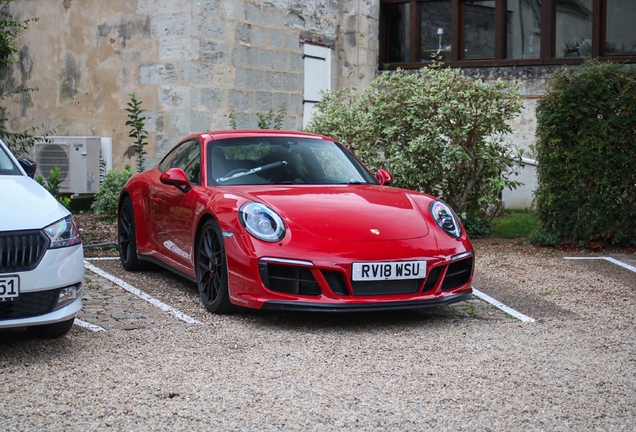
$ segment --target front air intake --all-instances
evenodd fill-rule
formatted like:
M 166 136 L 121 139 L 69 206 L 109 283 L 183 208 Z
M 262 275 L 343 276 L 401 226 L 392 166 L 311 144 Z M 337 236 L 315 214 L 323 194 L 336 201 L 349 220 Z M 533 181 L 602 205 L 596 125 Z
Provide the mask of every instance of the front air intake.
M 19 231 L 0 234 L 0 273 L 28 271 L 33 270 L 39 263 L 50 244 L 49 240 L 42 231 Z

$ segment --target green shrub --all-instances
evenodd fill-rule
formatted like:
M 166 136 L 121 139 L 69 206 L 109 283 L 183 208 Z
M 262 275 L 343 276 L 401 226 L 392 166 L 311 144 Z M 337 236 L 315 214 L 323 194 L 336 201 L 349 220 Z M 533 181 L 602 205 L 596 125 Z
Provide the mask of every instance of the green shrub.
M 48 179 L 46 179 L 41 175 L 38 174 L 35 178 L 36 182 L 37 182 L 41 185 L 63 205 L 64 207 L 69 208 L 71 203 L 70 197 L 63 195 L 60 191 L 60 187 L 62 180 L 60 177 L 61 172 L 59 167 L 56 167 L 50 170 Z
M 127 165 L 123 171 L 111 170 L 107 172 L 102 183 L 101 184 L 91 208 L 96 213 L 102 215 L 109 219 L 115 219 L 117 215 L 117 205 L 120 192 L 125 184 L 132 175 L 131 167 Z
M 561 245 L 562 243 L 558 237 L 552 232 L 548 232 L 539 228 L 538 230 L 531 233 L 528 239 L 530 243 L 534 244 L 538 244 L 542 246 L 549 247 L 556 247 Z
M 476 239 L 489 237 L 491 233 L 491 225 L 486 221 L 478 217 L 473 214 L 461 213 L 459 216 L 464 227 L 468 235 L 472 239 Z
M 487 83 L 480 79 L 463 77 L 458 69 L 442 68 L 438 62 L 415 73 L 401 70 L 385 72 L 366 88 L 361 96 L 357 97 L 351 89 L 326 92 L 321 102 L 316 105 L 317 111 L 307 129 L 312 132 L 329 135 L 350 148 L 373 170 L 387 167 L 395 176 L 396 186 L 425 192 L 440 197 L 459 213 L 465 212 L 490 220 L 501 208 L 500 194 L 504 187 L 514 188 L 520 184 L 510 178 L 520 165 L 520 152 L 504 136 L 512 131 L 508 122 L 520 112 L 522 101 L 515 85 L 508 85 L 501 80 Z
M 606 242 L 623 245 L 633 243 L 636 239 L 636 97 L 636 68 L 591 60 L 578 67 L 562 68 L 552 76 L 546 95 L 537 106 L 537 135 L 538 187 L 535 193 L 537 214 L 541 224 L 540 234 L 535 237 L 563 243 L 586 244 L 592 242 Z

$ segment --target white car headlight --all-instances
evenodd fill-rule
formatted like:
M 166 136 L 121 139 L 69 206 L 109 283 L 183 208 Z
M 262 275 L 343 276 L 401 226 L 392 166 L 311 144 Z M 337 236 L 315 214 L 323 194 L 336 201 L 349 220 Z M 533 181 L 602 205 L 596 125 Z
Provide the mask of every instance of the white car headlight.
M 254 202 L 249 202 L 242 205 L 239 211 L 239 219 L 244 228 L 253 236 L 263 241 L 270 242 L 279 242 L 285 235 L 285 227 L 283 222 L 278 214 L 268 207 L 262 204 Z
M 458 218 L 452 209 L 448 205 L 441 201 L 434 201 L 430 206 L 430 211 L 431 215 L 441 229 L 448 234 L 455 238 L 459 238 L 462 234 L 461 226 Z
M 76 225 L 72 217 L 70 215 L 65 218 L 58 221 L 48 226 L 43 229 L 44 233 L 48 236 L 51 241 L 49 249 L 61 248 L 81 244 L 81 239 Z

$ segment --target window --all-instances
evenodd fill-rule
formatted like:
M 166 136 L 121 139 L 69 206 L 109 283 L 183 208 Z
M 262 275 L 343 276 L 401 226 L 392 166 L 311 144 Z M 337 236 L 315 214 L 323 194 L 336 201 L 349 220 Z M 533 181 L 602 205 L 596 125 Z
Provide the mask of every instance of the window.
M 604 48 L 606 55 L 615 55 L 636 53 L 636 33 L 630 28 L 636 21 L 636 2 L 632 1 L 618 0 L 606 0 L 606 21 L 605 25 L 606 31 L 606 36 Z
M 163 172 L 171 168 L 181 168 L 185 173 L 190 183 L 199 185 L 201 184 L 200 167 L 200 147 L 199 142 L 195 140 L 196 141 L 187 141 L 174 148 L 171 152 L 166 155 L 159 165 L 160 172 Z
M 508 1 L 506 11 L 506 58 L 513 59 L 539 59 L 541 35 L 541 0 L 522 0 L 520 1 Z
M 591 55 L 592 43 L 592 0 L 558 0 L 556 3 L 556 22 L 555 53 L 557 57 L 583 57 Z
M 420 25 L 420 34 L 421 62 L 429 61 L 439 52 L 442 61 L 450 61 L 452 26 L 452 21 L 451 4 L 450 0 L 438 0 L 418 3 L 418 18 Z
M 462 22 L 464 23 L 463 30 L 464 36 L 463 45 L 464 49 L 462 54 L 464 58 L 477 57 L 494 57 L 495 43 L 495 1 L 467 1 L 463 3 L 463 11 Z
M 636 20 L 636 1 L 614 0 L 380 0 L 380 67 L 418 68 L 438 57 L 450 66 L 500 66 L 580 63 L 586 57 L 599 57 L 622 62 L 636 62 L 636 34 L 631 27 Z

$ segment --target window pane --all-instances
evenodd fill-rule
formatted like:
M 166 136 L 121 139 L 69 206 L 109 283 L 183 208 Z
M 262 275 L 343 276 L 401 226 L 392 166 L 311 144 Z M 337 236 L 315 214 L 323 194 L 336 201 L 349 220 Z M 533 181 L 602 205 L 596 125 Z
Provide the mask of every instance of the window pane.
M 409 3 L 402 3 L 400 4 L 388 4 L 384 5 L 384 17 L 386 24 L 387 54 L 387 62 L 408 62 L 410 58 L 409 54 L 410 50 L 409 25 Z
M 435 1 L 419 3 L 420 29 L 421 33 L 420 37 L 421 41 L 421 62 L 431 61 L 432 57 L 439 51 L 444 61 L 450 60 L 451 40 L 452 31 L 451 20 L 451 0 L 440 0 Z
M 541 6 L 541 0 L 516 0 L 507 2 L 507 11 L 506 15 L 507 25 L 507 58 L 519 59 L 532 58 L 539 58 L 540 48 Z
M 593 0 L 556 0 L 556 27 L 555 52 L 557 57 L 581 57 L 591 55 L 592 17 L 592 6 Z
M 465 33 L 464 42 L 464 57 L 494 57 L 494 51 L 495 5 L 495 1 L 466 1 L 464 12 Z
M 610 54 L 631 53 L 636 52 L 636 34 L 633 29 L 634 23 L 636 23 L 636 3 L 632 1 L 628 2 L 624 0 L 607 0 L 607 24 L 605 53 Z

